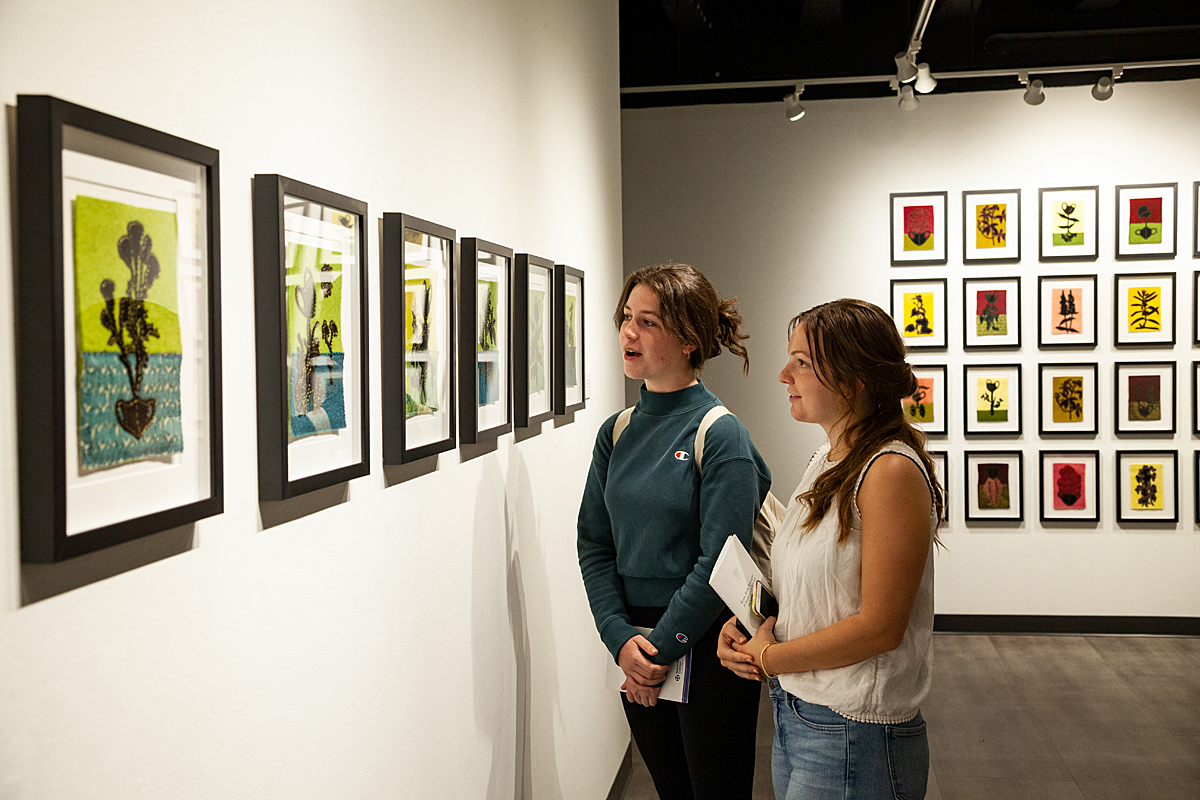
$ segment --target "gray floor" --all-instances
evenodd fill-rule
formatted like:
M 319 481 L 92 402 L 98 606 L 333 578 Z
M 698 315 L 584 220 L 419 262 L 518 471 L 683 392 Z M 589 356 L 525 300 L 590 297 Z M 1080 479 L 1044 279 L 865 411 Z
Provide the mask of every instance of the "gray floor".
M 934 639 L 935 685 L 922 710 L 930 728 L 931 770 L 928 800 L 1195 800 L 1200 797 L 1200 639 L 1124 637 L 936 635 Z M 755 798 L 772 799 L 769 763 L 773 728 L 765 695 L 759 730 Z M 648 800 L 657 796 L 635 748 L 633 772 L 624 800 Z

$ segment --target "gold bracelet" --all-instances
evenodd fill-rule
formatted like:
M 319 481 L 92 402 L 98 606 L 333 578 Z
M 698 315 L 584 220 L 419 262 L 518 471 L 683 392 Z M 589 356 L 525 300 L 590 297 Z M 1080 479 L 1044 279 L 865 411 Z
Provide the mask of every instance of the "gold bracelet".
M 778 642 L 768 642 L 760 653 L 759 660 L 760 669 L 765 677 L 771 679 L 778 677 L 779 673 L 771 674 L 768 672 L 765 666 L 765 654 L 769 648 Z

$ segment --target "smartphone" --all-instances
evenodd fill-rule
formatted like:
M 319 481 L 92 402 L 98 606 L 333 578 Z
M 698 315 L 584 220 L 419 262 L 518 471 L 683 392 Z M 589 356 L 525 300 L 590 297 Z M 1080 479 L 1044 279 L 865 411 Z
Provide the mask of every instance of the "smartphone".
M 777 600 L 763 584 L 762 582 L 756 580 L 752 596 L 751 605 L 752 610 L 765 619 L 772 616 L 778 617 L 779 609 Z

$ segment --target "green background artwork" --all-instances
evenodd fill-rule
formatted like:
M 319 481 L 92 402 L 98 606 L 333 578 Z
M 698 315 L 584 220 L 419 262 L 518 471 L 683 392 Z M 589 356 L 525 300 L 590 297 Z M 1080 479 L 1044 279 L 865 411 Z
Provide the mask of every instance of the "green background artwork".
M 295 302 L 296 289 L 305 285 L 307 279 L 306 272 L 311 271 L 314 284 L 316 304 L 311 318 L 313 322 L 336 322 L 339 332 L 343 329 L 341 315 L 342 302 L 341 251 L 293 243 L 288 243 L 287 248 L 287 299 L 288 351 L 296 350 L 297 336 L 306 334 L 311 325 Z M 344 350 L 340 334 L 333 341 L 331 350 L 324 341 L 320 342 L 321 352 L 340 353 Z M 322 272 L 322 265 L 329 265 L 333 269 Z M 315 336 L 322 336 L 319 324 Z M 327 276 L 333 280 L 326 281 Z
M 433 298 L 433 289 L 432 280 L 425 278 L 410 278 L 405 281 L 404 317 L 405 331 L 405 350 L 410 352 L 415 351 L 423 352 L 436 349 Z M 419 268 L 406 264 L 406 270 L 415 270 Z
M 344 385 L 342 376 L 345 331 L 342 316 L 343 263 L 341 249 L 289 242 L 287 246 L 285 294 L 289 380 L 289 434 L 294 437 L 339 430 L 346 427 Z
M 175 213 L 137 207 L 117 202 L 80 196 L 75 199 L 75 288 L 79 350 L 86 352 L 118 352 L 118 347 L 108 344 L 111 333 L 101 322 L 101 313 L 106 303 L 99 290 L 104 278 L 114 281 L 116 298 L 125 297 L 130 272 L 118 253 L 118 240 L 127 233 L 127 224 L 135 220 L 143 224 L 145 235 L 151 237 L 160 272 L 149 289 L 145 303 L 149 320 L 159 330 L 159 337 L 150 337 L 145 344 L 147 353 L 182 353 L 178 318 L 177 259 L 177 222 Z
M 498 350 L 498 303 L 499 287 L 498 282 L 481 280 L 477 284 L 477 292 L 478 312 L 476 324 L 477 328 L 477 340 L 478 350 L 482 352 Z
M 529 372 L 528 391 L 533 392 L 540 392 L 546 390 L 546 373 L 544 328 L 546 292 L 530 288 L 529 293 L 528 333 L 529 349 Z

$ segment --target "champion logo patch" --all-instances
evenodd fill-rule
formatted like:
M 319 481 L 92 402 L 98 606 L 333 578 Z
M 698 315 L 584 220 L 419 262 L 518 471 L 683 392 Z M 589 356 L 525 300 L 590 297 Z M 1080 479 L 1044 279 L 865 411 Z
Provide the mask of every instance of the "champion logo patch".
M 674 452 L 674 457 L 678 460 L 683 461 L 687 461 L 691 456 L 688 452 L 680 450 Z
M 676 634 L 677 640 L 681 643 L 687 643 L 688 638 L 685 634 L 681 632 Z

